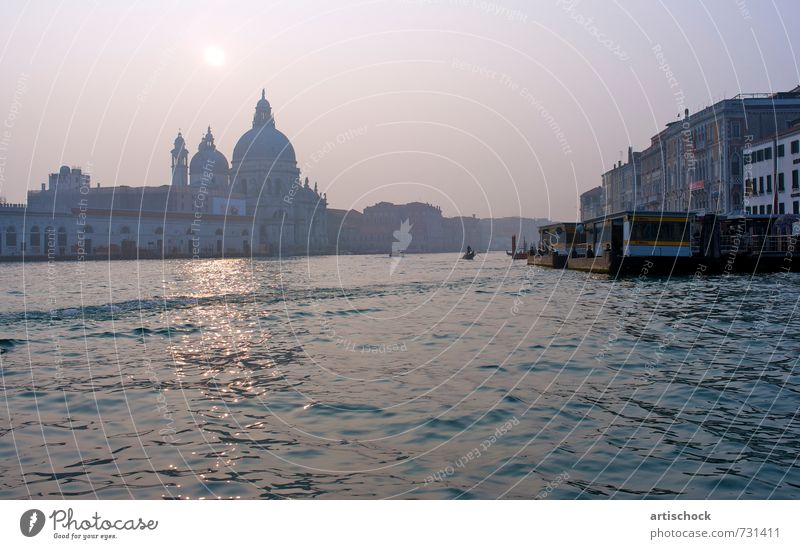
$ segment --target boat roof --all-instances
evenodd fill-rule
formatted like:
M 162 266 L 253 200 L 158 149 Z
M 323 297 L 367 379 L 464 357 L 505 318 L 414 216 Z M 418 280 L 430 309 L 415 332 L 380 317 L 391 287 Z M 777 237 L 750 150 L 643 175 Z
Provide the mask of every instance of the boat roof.
M 546 225 L 539 225 L 538 229 L 540 233 L 547 229 L 552 228 L 562 227 L 566 229 L 575 228 L 578 222 L 553 222 Z
M 687 220 L 696 216 L 695 212 L 677 211 L 630 211 L 628 210 L 591 218 L 584 221 L 581 223 L 595 223 L 601 221 L 617 219 L 630 218 L 654 218 L 665 221 L 682 220 Z

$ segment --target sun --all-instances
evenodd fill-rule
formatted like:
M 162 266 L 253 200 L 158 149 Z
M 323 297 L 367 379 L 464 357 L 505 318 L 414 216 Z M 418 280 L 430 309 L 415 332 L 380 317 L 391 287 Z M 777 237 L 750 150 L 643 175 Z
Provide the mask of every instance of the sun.
M 204 58 L 207 64 L 214 67 L 219 67 L 225 64 L 225 53 L 221 48 L 211 45 L 206 47 L 204 54 Z

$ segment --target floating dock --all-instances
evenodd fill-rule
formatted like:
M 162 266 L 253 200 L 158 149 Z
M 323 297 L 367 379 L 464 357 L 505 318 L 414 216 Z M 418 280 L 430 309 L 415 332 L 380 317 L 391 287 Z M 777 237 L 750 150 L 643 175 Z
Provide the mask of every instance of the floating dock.
M 800 215 L 754 215 L 740 216 L 700 215 L 682 212 L 622 212 L 577 223 L 552 223 L 539 228 L 539 244 L 535 254 L 528 257 L 528 265 L 576 270 L 594 273 L 622 275 L 713 273 L 740 273 L 800 271 L 800 249 L 797 245 L 800 234 Z

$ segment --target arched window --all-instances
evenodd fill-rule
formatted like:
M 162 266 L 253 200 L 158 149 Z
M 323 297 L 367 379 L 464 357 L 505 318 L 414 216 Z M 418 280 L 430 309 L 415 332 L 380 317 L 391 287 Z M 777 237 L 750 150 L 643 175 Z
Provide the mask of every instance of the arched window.
M 67 244 L 67 235 L 66 230 L 63 226 L 58 229 L 57 243 L 59 247 L 65 247 Z
M 30 233 L 30 245 L 36 247 L 41 246 L 41 235 L 40 230 L 38 226 L 32 226 Z
M 6 233 L 6 246 L 17 246 L 17 235 L 15 227 L 12 226 L 7 228 Z
M 732 164 L 731 171 L 733 176 L 738 176 L 741 174 L 741 170 L 740 161 L 738 154 L 734 154 L 732 160 Z

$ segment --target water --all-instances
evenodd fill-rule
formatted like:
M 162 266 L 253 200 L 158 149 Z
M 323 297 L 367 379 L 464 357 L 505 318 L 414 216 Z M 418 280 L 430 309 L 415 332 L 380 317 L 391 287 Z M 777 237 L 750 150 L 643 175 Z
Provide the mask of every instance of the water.
M 322 257 L 290 260 L 155 261 L 0 265 L 0 365 L 0 498 L 167 498 L 800 498 L 800 378 L 798 374 L 800 276 L 791 273 L 750 277 L 610 279 L 512 264 L 504 254 L 486 254 L 469 263 L 453 254 L 407 256 L 399 260 L 375 256 Z

